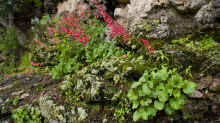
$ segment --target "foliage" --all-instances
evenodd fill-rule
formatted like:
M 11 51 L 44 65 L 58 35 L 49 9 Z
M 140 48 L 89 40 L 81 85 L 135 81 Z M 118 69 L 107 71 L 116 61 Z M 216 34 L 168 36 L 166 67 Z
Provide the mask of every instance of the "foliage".
M 57 30 L 54 26 L 49 28 L 54 30 L 49 30 L 42 34 L 42 33 L 37 37 L 43 37 L 45 34 L 49 39 L 41 41 L 49 47 L 36 47 L 32 60 L 39 63 L 43 62 L 47 64 L 47 63 L 51 62 L 53 63 L 49 65 L 56 65 L 52 69 L 51 75 L 55 78 L 59 78 L 67 74 L 71 73 L 76 72 L 84 66 L 103 59 L 109 58 L 112 56 L 121 56 L 124 52 L 123 50 L 111 43 L 103 40 L 102 38 L 106 29 L 96 18 L 92 18 L 87 22 L 82 21 L 76 22 L 76 16 L 69 16 L 64 15 L 61 19 L 54 18 L 56 19 L 52 20 L 51 25 L 59 25 L 57 28 L 61 30 Z M 77 41 L 76 35 L 73 35 L 70 30 L 78 30 L 79 27 L 84 33 L 79 32 L 81 38 Z M 88 42 L 81 44 L 81 40 L 85 37 L 81 37 L 81 35 L 85 35 L 89 37 Z M 81 27 L 69 26 L 73 24 L 71 22 L 79 23 Z M 48 17 L 44 17 L 45 23 L 48 23 L 47 18 Z M 65 27 L 64 27 L 58 23 L 64 23 Z M 72 19 L 72 21 L 64 20 L 70 18 Z M 71 32 L 67 33 L 64 31 L 68 30 Z M 51 42 L 51 40 L 55 40 L 58 42 Z
M 30 53 L 27 52 L 25 53 L 24 54 L 20 59 L 20 63 L 18 68 L 20 70 L 18 71 L 23 71 L 27 70 L 31 68 L 30 59 Z
M 5 32 L 6 33 L 2 32 L 0 39 L 1 43 L 0 44 L 0 50 L 1 54 L 4 58 L 4 60 L 2 64 L 1 71 L 0 69 L 1 73 L 10 73 L 15 71 L 16 60 L 16 56 L 18 52 L 20 46 L 18 42 L 17 36 L 14 28 L 10 28 Z M 5 30 L 1 30 L 3 31 Z
M 19 97 L 15 97 L 14 99 L 13 97 L 12 103 L 15 107 L 19 102 Z
M 152 71 L 150 72 L 146 70 L 145 72 L 139 80 L 139 81 L 132 84 L 127 96 L 129 98 L 133 105 L 132 106 L 133 109 L 136 109 L 133 115 L 133 120 L 136 121 L 140 119 L 148 120 L 149 119 L 154 117 L 158 111 L 165 110 L 165 112 L 169 115 L 182 108 L 186 101 L 186 95 L 190 94 L 194 91 L 196 84 L 192 82 L 187 80 L 183 80 L 183 79 L 176 71 L 176 69 L 168 70 L 168 68 L 162 65 L 162 69 L 156 69 L 156 68 Z
M 131 111 L 132 110 L 128 107 L 131 105 L 128 104 L 128 100 L 126 100 L 127 102 L 120 101 L 116 108 L 114 112 L 114 118 L 121 123 L 124 123 L 122 122 L 126 121 L 126 115 L 130 113 Z
M 205 35 L 202 39 L 197 42 L 193 41 L 193 39 L 192 35 L 188 35 L 184 38 L 181 38 L 177 40 L 173 40 L 172 42 L 174 45 L 175 46 L 181 46 L 186 48 L 186 50 L 191 50 L 191 52 L 194 52 L 201 55 L 207 54 L 208 55 L 215 53 L 217 50 L 218 52 L 218 48 L 220 48 L 220 45 L 215 43 L 214 39 L 208 35 Z
M 16 123 L 46 123 L 46 120 L 42 120 L 44 119 L 42 118 L 40 110 L 37 108 L 27 106 L 23 106 L 23 107 L 18 108 L 14 110 L 13 109 L 13 113 L 12 117 Z
M 202 75 L 206 74 L 211 75 L 216 74 L 218 71 L 218 69 L 215 69 L 219 67 L 219 65 L 220 43 L 215 42 L 213 38 L 211 36 L 207 35 L 204 36 L 200 39 L 193 39 L 192 35 L 188 35 L 186 38 L 182 38 L 178 40 L 174 40 L 171 42 L 175 45 L 171 45 L 170 48 L 166 48 L 166 50 L 172 49 L 178 50 L 179 54 L 183 53 L 185 54 L 184 59 L 185 60 L 178 63 L 183 65 L 186 64 L 186 66 L 192 66 L 192 71 L 195 72 L 199 72 L 201 76 Z M 184 64 L 181 63 L 184 62 Z
M 92 100 L 96 100 L 97 103 L 97 99 L 103 101 L 106 99 L 113 99 L 110 101 L 115 102 L 117 102 L 117 100 L 122 100 L 126 98 L 127 97 L 124 93 L 128 92 L 123 87 L 133 81 L 140 76 L 141 76 L 144 71 L 148 66 L 145 60 L 143 60 L 143 57 L 136 58 L 134 57 L 127 57 L 125 54 L 124 56 L 118 57 L 114 57 L 100 61 L 98 61 L 89 65 L 76 73 L 72 75 L 68 75 L 65 79 L 63 89 L 66 96 L 67 101 L 72 104 L 78 104 L 81 102 L 89 102 Z M 121 106 L 125 108 L 128 104 Z M 101 98 L 104 94 L 106 98 Z M 114 92 L 118 89 L 119 93 Z M 93 90 L 93 94 L 91 94 L 91 90 Z M 122 117 L 122 113 L 118 118 Z M 124 108 L 123 111 L 121 112 L 126 112 Z M 121 104 L 117 107 L 120 108 Z M 127 101 L 122 101 L 125 102 Z
M 86 34 L 90 36 L 90 39 L 86 46 L 82 47 L 82 45 L 81 44 L 76 42 L 76 40 L 72 40 L 69 38 L 63 38 L 62 42 L 56 46 L 57 52 L 58 50 L 57 58 L 59 59 L 59 63 L 53 70 L 52 74 L 54 78 L 59 77 L 68 73 L 70 73 L 78 71 L 80 67 L 84 65 L 89 64 L 102 59 L 109 58 L 112 56 L 118 56 L 123 54 L 123 51 L 120 51 L 117 47 L 112 44 L 108 42 L 103 42 L 100 36 L 104 31 L 105 30 L 103 26 L 99 26 L 101 25 L 98 21 L 94 19 L 92 23 L 92 24 L 86 26 L 87 30 L 86 29 Z

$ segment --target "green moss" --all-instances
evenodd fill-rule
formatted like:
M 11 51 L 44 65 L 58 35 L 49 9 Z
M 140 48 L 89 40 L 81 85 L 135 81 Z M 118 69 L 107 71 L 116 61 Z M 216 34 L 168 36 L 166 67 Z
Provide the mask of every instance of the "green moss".
M 152 25 L 157 25 L 161 22 L 160 21 L 159 19 L 155 19 L 152 21 Z
M 144 27 L 147 32 L 153 31 L 152 30 L 152 25 L 146 23 Z

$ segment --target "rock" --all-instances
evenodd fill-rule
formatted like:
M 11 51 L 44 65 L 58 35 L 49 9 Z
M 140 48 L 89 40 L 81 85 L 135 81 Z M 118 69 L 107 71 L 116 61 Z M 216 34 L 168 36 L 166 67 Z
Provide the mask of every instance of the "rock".
M 212 91 L 219 91 L 220 89 L 220 78 L 214 78 L 212 83 L 210 87 L 208 88 Z
M 209 76 L 201 78 L 198 84 L 197 85 L 197 89 L 200 90 L 208 88 L 212 82 L 212 76 Z
M 67 11 L 71 12 L 75 10 L 76 8 L 75 7 L 78 1 L 79 0 L 70 0 L 66 1 L 62 2 L 64 3 L 59 3 L 57 7 L 57 11 L 58 9 L 57 14 L 58 15 L 62 13 L 62 12 Z
M 208 0 L 180 0 L 182 1 L 178 0 L 170 0 L 171 3 L 177 10 L 185 12 L 192 10 L 197 10 L 201 8 L 201 7 L 209 2 Z
M 190 3 L 191 1 L 190 5 L 190 9 L 198 10 L 199 9 L 204 5 L 208 3 L 210 1 L 208 0 L 191 0 Z
M 215 19 L 217 15 L 213 6 L 212 5 L 212 1 L 206 0 L 131 0 L 127 6 L 117 7 L 114 12 L 114 14 L 117 18 L 117 21 L 124 26 L 126 26 L 130 33 L 135 33 L 135 34 L 143 32 L 147 38 L 154 39 L 169 38 L 173 38 L 182 36 L 189 33 L 196 33 L 201 30 L 209 28 L 213 30 L 218 27 L 215 26 L 216 21 Z M 149 31 L 150 30 L 145 30 L 145 26 L 146 22 L 153 28 Z M 161 22 L 157 25 L 153 24 L 154 20 L 160 20 Z M 167 17 L 167 21 L 163 21 L 163 17 Z
M 216 11 L 216 17 L 218 22 L 220 23 L 220 1 L 218 0 L 213 0 L 212 4 L 213 2 L 212 6 L 213 4 L 213 6 Z
M 146 35 L 148 38 L 157 39 L 163 39 L 169 37 L 170 31 L 169 30 L 169 26 L 165 24 L 162 24 L 158 25 L 155 29 L 154 27 L 153 31 L 150 31 L 152 32 Z
M 196 21 L 200 23 L 198 24 L 200 24 L 202 28 L 213 28 L 213 25 L 215 21 L 215 11 L 213 7 L 212 8 L 212 4 L 211 2 L 208 4 L 203 6 L 197 13 L 195 17 Z
M 29 93 L 25 93 L 21 95 L 21 99 L 23 99 L 30 96 L 30 94 Z
M 20 91 L 14 92 L 10 95 L 15 96 L 19 96 L 25 91 L 22 90 Z
M 203 93 L 199 92 L 201 91 L 195 90 L 190 96 L 191 98 L 195 98 L 200 99 L 198 98 L 203 98 L 204 94 L 203 96 Z

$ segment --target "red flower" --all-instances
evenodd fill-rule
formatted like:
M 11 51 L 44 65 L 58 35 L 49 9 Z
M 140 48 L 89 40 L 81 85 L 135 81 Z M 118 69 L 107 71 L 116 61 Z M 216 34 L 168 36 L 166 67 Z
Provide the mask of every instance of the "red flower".
M 69 30 L 68 34 L 72 36 L 74 36 L 74 30 L 70 29 Z
M 145 46 L 148 50 L 148 53 L 149 55 L 153 53 L 154 52 L 154 48 L 151 48 L 151 45 L 147 40 L 141 39 Z
M 84 47 L 89 39 L 87 36 L 83 36 L 85 37 L 80 38 L 79 42 L 85 41 L 83 43 L 83 45 Z
M 79 38 L 81 33 L 82 32 L 78 32 L 77 33 L 76 32 L 74 36 L 76 37 L 74 38 Z
M 149 55 L 153 53 L 154 52 L 154 48 L 150 48 L 149 50 L 148 48 L 148 53 Z

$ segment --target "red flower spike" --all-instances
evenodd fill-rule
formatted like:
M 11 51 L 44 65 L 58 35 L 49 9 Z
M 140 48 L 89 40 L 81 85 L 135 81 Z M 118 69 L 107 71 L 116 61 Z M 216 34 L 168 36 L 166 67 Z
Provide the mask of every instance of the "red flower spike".
M 76 32 L 78 33 L 74 33 L 76 34 L 74 35 L 76 39 L 80 37 L 81 32 Z

